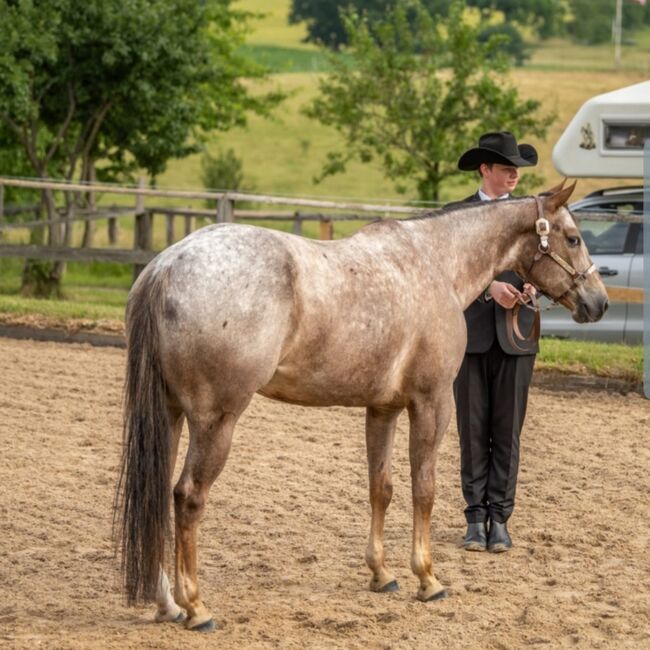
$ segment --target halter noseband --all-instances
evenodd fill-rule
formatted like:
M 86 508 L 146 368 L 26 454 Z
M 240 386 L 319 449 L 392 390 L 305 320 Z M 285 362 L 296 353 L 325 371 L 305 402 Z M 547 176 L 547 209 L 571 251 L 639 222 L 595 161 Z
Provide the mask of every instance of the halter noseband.
M 558 303 L 567 293 L 572 290 L 580 283 L 585 281 L 589 275 L 596 270 L 596 266 L 593 262 L 585 271 L 579 272 L 570 264 L 556 253 L 551 250 L 548 239 L 550 232 L 550 223 L 545 217 L 541 197 L 535 197 L 537 208 L 537 218 L 535 223 L 536 231 L 540 240 L 537 251 L 535 255 L 532 263 L 528 270 L 529 274 L 535 264 L 545 256 L 549 257 L 571 276 L 572 283 L 567 290 L 557 297 L 552 296 L 548 291 L 543 292 L 551 298 L 554 303 Z

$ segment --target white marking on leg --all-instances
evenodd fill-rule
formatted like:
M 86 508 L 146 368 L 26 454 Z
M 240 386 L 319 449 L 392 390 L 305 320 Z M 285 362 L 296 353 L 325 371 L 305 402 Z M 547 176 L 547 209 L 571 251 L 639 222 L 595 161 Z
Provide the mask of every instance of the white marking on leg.
M 157 610 L 155 618 L 156 622 L 176 621 L 183 612 L 177 604 L 173 598 L 168 578 L 165 571 L 161 567 L 156 595 Z

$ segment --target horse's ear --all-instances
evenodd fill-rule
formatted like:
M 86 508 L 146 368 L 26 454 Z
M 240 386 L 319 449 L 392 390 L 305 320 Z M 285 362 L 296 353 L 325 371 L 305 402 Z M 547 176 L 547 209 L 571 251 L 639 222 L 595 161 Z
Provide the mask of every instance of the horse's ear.
M 577 182 L 576 180 L 573 184 L 553 194 L 547 198 L 546 205 L 547 209 L 551 212 L 555 212 L 559 208 L 565 205 L 576 187 Z
M 567 180 L 567 177 L 565 177 L 560 184 L 557 185 L 541 193 L 543 195 L 551 195 L 556 193 L 562 190 Z

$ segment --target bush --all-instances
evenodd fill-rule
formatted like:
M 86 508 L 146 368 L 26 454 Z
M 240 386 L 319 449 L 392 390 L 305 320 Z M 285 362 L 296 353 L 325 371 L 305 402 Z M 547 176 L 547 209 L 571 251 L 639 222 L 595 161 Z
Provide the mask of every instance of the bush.
M 479 41 L 486 44 L 492 36 L 499 36 L 503 37 L 503 44 L 499 50 L 508 54 L 513 60 L 516 66 L 521 66 L 530 57 L 529 46 L 526 45 L 522 36 L 518 29 L 509 23 L 501 23 L 503 24 L 489 26 L 482 30 L 479 35 Z
M 254 191 L 254 184 L 246 180 L 243 170 L 243 164 L 232 148 L 225 151 L 221 150 L 214 156 L 205 151 L 201 163 L 202 170 L 201 177 L 204 187 L 209 190 L 215 190 Z M 206 200 L 206 206 L 213 209 L 216 205 L 216 200 Z

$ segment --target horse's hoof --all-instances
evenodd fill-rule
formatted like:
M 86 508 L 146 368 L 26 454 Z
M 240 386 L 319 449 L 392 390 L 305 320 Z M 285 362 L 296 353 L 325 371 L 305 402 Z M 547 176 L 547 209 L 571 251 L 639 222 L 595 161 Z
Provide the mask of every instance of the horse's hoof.
M 216 625 L 213 619 L 208 619 L 208 620 L 195 626 L 188 627 L 189 630 L 199 632 L 211 632 L 216 629 Z
M 448 592 L 444 589 L 434 594 L 423 601 L 426 602 L 431 602 L 440 600 L 448 598 L 449 595 Z
M 158 623 L 170 622 L 173 623 L 179 623 L 184 622 L 187 618 L 185 613 L 181 609 L 178 614 L 173 618 L 167 614 L 161 614 L 157 613 L 155 617 L 155 622 Z
M 386 593 L 395 592 L 399 591 L 399 585 L 397 581 L 396 580 L 392 580 L 392 581 L 388 583 L 382 587 L 377 590 L 380 593 Z

